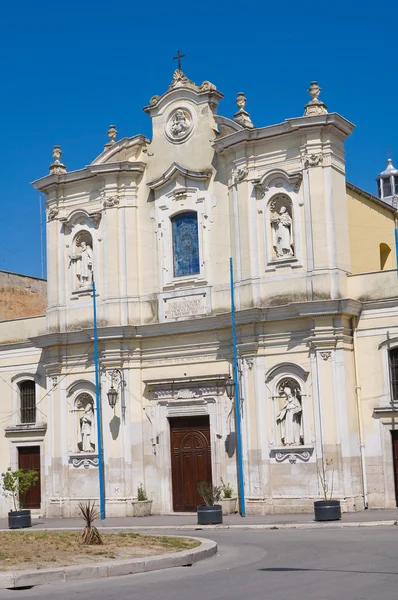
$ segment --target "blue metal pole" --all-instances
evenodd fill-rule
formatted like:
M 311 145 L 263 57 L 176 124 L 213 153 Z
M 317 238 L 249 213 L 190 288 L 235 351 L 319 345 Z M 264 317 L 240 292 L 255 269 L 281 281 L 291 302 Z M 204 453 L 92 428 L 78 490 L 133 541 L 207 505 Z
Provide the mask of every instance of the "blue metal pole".
M 103 444 L 102 441 L 102 426 L 101 403 L 100 389 L 99 366 L 98 338 L 97 329 L 96 291 L 94 277 L 93 276 L 92 288 L 93 300 L 94 346 L 95 379 L 96 395 L 96 417 L 97 429 L 98 451 L 98 462 L 99 484 L 100 508 L 100 516 L 101 520 L 105 519 L 105 493 L 104 470 Z
M 233 262 L 231 256 L 230 261 L 230 281 L 231 303 L 232 336 L 233 346 L 233 373 L 235 396 L 235 425 L 236 431 L 237 453 L 238 489 L 239 505 L 239 512 L 242 517 L 246 517 L 244 489 L 243 468 L 242 443 L 241 430 L 240 390 L 239 385 L 238 369 L 237 346 L 235 316 L 234 285 L 233 270 Z

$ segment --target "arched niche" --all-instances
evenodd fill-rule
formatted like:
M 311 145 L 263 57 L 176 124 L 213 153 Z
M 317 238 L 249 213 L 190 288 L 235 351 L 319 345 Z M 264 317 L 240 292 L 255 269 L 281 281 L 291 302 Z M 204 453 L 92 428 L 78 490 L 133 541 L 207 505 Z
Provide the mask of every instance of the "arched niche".
M 282 192 L 271 197 L 268 203 L 268 219 L 270 230 L 270 238 L 272 246 L 272 260 L 280 260 L 293 259 L 295 255 L 294 222 L 293 218 L 292 201 L 289 195 Z
M 87 229 L 82 229 L 74 235 L 72 245 L 72 252 L 69 256 L 70 261 L 69 266 L 73 272 L 73 289 L 78 290 L 83 290 L 91 288 L 93 279 L 94 258 L 93 247 L 93 239 L 91 234 Z

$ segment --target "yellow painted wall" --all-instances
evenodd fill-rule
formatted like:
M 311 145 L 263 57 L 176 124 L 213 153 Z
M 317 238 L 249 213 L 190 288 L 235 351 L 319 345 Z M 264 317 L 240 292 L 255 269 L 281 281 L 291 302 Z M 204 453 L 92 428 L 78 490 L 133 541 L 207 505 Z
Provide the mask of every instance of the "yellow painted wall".
M 351 260 L 351 267 L 352 273 L 368 272 L 381 270 L 380 251 L 380 244 L 386 244 L 391 250 L 382 270 L 395 269 L 394 216 L 392 212 L 348 187 L 346 191 L 348 214 Z

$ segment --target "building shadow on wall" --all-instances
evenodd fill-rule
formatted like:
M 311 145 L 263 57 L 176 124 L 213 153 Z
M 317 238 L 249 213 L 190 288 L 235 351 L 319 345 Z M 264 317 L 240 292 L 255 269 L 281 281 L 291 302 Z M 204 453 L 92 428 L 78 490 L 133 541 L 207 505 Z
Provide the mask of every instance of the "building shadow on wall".
M 226 436 L 225 441 L 225 450 L 229 458 L 231 458 L 234 456 L 236 448 L 236 434 L 233 430 Z
M 114 415 L 109 424 L 110 431 L 112 436 L 112 439 L 115 440 L 118 438 L 119 434 L 121 421 L 120 418 L 115 415 Z

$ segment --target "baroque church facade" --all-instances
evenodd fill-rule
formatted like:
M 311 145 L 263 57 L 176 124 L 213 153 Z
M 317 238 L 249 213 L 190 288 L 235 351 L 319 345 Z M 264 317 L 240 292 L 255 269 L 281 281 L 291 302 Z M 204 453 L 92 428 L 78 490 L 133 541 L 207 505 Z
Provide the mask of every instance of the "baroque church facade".
M 69 173 L 61 160 L 61 149 L 55 146 L 49 174 L 32 185 L 46 196 L 47 224 L 47 306 L 45 315 L 21 317 L 0 321 L 1 408 L 0 472 L 9 467 L 37 468 L 41 478 L 27 505 L 45 516 L 77 515 L 79 500 L 98 498 L 98 441 L 96 422 L 92 283 L 95 279 L 99 352 L 106 505 L 107 516 L 130 516 L 139 485 L 144 487 L 156 513 L 195 511 L 198 502 L 197 481 L 229 482 L 237 491 L 235 410 L 226 385 L 232 371 L 232 347 L 229 258 L 233 257 L 242 430 L 244 488 L 247 514 L 311 511 L 314 500 L 322 497 L 322 478 L 346 511 L 395 506 L 398 441 L 395 429 L 398 395 L 398 286 L 394 251 L 395 197 L 398 193 L 398 175 L 391 162 L 380 176 L 378 198 L 346 182 L 344 142 L 355 126 L 329 109 L 319 97 L 320 87 L 313 81 L 303 115 L 266 128 L 254 126 L 246 109 L 246 98 L 239 92 L 234 118 L 221 117 L 217 107 L 223 96 L 208 80 L 197 86 L 178 68 L 166 93 L 152 97 L 145 110 L 152 122 L 152 140 L 140 135 L 119 140 L 113 125 L 103 152 L 89 166 Z M 7 500 L 0 497 L 0 514 L 4 516 L 10 507 Z M 116 390 L 114 407 L 108 401 L 108 390 Z

